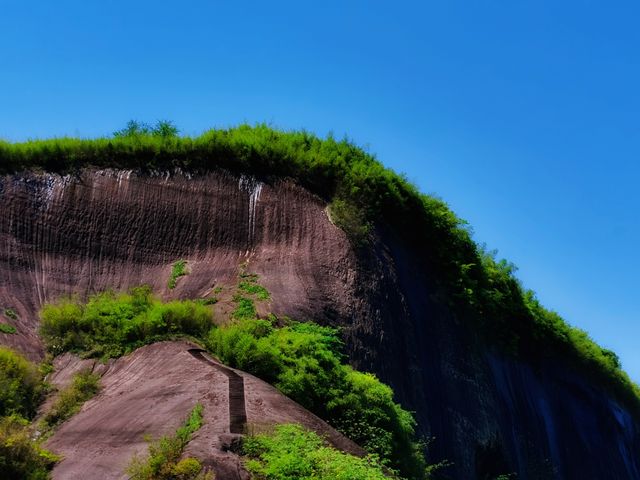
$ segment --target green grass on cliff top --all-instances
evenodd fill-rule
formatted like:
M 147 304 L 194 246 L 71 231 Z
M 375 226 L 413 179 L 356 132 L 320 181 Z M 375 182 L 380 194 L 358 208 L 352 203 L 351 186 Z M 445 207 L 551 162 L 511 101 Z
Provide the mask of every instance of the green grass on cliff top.
M 491 344 L 503 351 L 529 362 L 558 362 L 580 371 L 611 392 L 628 407 L 640 415 L 640 390 L 620 367 L 620 362 L 614 353 L 600 347 L 584 332 L 569 325 L 557 314 L 544 308 L 532 292 L 524 288 L 514 274 L 515 266 L 503 260 L 498 261 L 473 242 L 467 224 L 457 217 L 444 202 L 422 193 L 405 178 L 386 168 L 372 156 L 348 141 L 331 138 L 321 139 L 305 131 L 283 132 L 261 125 L 207 131 L 198 137 L 181 137 L 165 125 L 158 129 L 125 129 L 112 138 L 85 139 L 63 138 L 16 143 L 0 142 L 0 173 L 7 174 L 27 170 L 40 170 L 72 173 L 82 167 L 138 169 L 142 171 L 162 170 L 178 168 L 195 171 L 221 168 L 264 178 L 276 176 L 289 177 L 328 201 L 339 202 L 341 211 L 357 211 L 359 215 L 348 215 L 361 222 L 392 230 L 408 247 L 429 254 L 418 257 L 431 276 L 438 297 Z

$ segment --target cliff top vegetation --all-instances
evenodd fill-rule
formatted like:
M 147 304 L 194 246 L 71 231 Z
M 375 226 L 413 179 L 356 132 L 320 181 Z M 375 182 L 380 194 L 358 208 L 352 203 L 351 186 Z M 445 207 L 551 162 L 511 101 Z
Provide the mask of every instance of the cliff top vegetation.
M 617 355 L 599 346 L 583 331 L 571 326 L 556 313 L 543 307 L 531 290 L 525 289 L 515 275 L 515 266 L 504 260 L 499 260 L 474 242 L 467 224 L 453 213 L 443 201 L 422 193 L 404 177 L 386 168 L 372 155 L 345 139 L 320 138 L 306 131 L 281 132 L 263 124 L 210 130 L 197 137 L 181 136 L 171 122 L 160 122 L 154 126 L 132 122 L 111 137 L 91 139 L 61 138 L 14 143 L 0 142 L 0 175 L 28 170 L 73 173 L 84 167 L 134 169 L 143 172 L 177 169 L 199 171 L 220 169 L 249 174 L 268 180 L 275 177 L 288 177 L 335 205 L 339 218 L 337 223 L 353 236 L 360 248 L 364 248 L 374 226 L 392 232 L 416 252 L 428 251 L 430 255 L 415 255 L 432 274 L 434 286 L 443 302 L 480 334 L 489 345 L 529 362 L 559 362 L 581 372 L 597 384 L 613 393 L 615 398 L 640 415 L 640 390 L 622 369 Z

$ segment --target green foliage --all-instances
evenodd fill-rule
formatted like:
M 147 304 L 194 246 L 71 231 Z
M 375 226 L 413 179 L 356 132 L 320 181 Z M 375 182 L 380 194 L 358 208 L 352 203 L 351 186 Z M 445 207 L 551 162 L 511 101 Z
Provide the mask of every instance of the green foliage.
M 202 305 L 212 305 L 216 304 L 219 300 L 218 298 L 214 297 L 210 297 L 208 298 L 204 298 L 193 300 L 196 302 Z
M 17 320 L 18 318 L 17 313 L 11 308 L 5 308 L 4 311 L 4 315 L 9 318 L 13 320 Z
M 27 421 L 18 416 L 0 417 L 0 470 L 3 480 L 45 480 L 49 478 L 49 471 L 58 459 L 55 455 L 39 447 L 39 445 L 31 439 L 31 432 Z
M 3 323 L 0 323 L 0 333 L 11 334 L 15 334 L 17 330 L 11 325 Z
M 49 351 L 55 355 L 67 351 L 84 352 L 90 356 L 115 357 L 125 354 L 143 345 L 178 335 L 189 335 L 197 337 L 208 331 L 212 323 L 212 312 L 204 305 L 196 301 L 174 301 L 167 303 L 162 303 L 152 297 L 150 288 L 145 286 L 131 289 L 127 294 L 118 294 L 109 291 L 91 296 L 86 304 L 74 299 L 63 299 L 53 304 L 47 304 L 42 308 L 40 333 Z
M 51 430 L 72 416 L 79 411 L 84 403 L 95 395 L 100 390 L 100 377 L 88 371 L 83 371 L 74 375 L 71 385 L 59 392 L 57 399 L 49 411 L 47 412 L 42 421 L 42 427 L 46 430 Z
M 34 415 L 41 399 L 43 391 L 42 378 L 37 367 L 16 352 L 6 347 L 0 346 L 0 417 L 15 414 L 30 418 Z
M 555 362 L 560 359 L 571 367 L 580 370 L 596 382 L 613 392 L 619 400 L 635 411 L 640 413 L 640 389 L 621 368 L 621 363 L 615 353 L 601 347 L 590 338 L 587 333 L 566 323 L 560 315 L 543 307 L 531 290 L 525 290 L 515 276 L 516 267 L 504 260 L 495 261 L 495 252 L 483 252 L 482 260 L 484 276 L 480 279 L 479 300 L 484 310 L 480 323 L 481 330 L 488 339 L 514 355 L 536 362 Z
M 256 274 L 247 272 L 247 262 L 244 262 L 240 267 L 238 290 L 245 294 L 253 297 L 258 300 L 265 301 L 270 299 L 270 294 L 267 289 L 258 283 L 258 275 Z
M 426 466 L 423 453 L 424 447 L 415 437 L 415 421 L 412 415 L 393 401 L 393 392 L 373 375 L 357 372 L 342 363 L 342 344 L 336 330 L 311 323 L 293 323 L 281 328 L 275 328 L 271 320 L 252 318 L 210 331 L 206 345 L 225 364 L 250 372 L 275 385 L 280 391 L 330 423 L 372 453 L 379 455 L 383 464 L 399 471 L 408 478 L 424 478 Z
M 381 382 L 372 374 L 355 371 L 346 367 L 346 387 L 340 395 L 336 395 L 329 401 L 328 408 L 330 416 L 335 419 L 335 426 L 347 436 L 361 445 L 368 451 L 377 453 L 381 458 L 391 458 L 396 460 L 395 468 L 402 468 L 404 475 L 413 478 L 421 478 L 427 466 L 424 457 L 425 444 L 415 440 L 415 420 L 412 414 L 393 401 L 393 390 Z
M 363 209 L 348 201 L 341 198 L 335 198 L 329 205 L 329 211 L 331 219 L 335 225 L 342 229 L 351 239 L 356 245 L 363 245 L 366 241 L 371 231 L 371 223 L 367 220 Z
M 238 285 L 238 289 L 246 294 L 255 296 L 259 300 L 270 300 L 270 295 L 267 289 L 262 286 L 258 284 L 256 280 L 246 279 L 241 281 Z
M 232 300 L 236 303 L 236 307 L 232 313 L 232 318 L 236 320 L 249 320 L 255 318 L 257 314 L 256 311 L 254 301 L 250 298 L 240 295 L 235 295 Z
M 213 480 L 213 475 L 205 472 L 197 459 L 191 458 L 180 459 L 193 434 L 203 426 L 203 405 L 197 404 L 191 412 L 184 424 L 172 435 L 162 437 L 150 443 L 148 456 L 146 458 L 134 457 L 128 467 L 127 472 L 132 480 Z
M 144 136 L 149 136 L 167 139 L 165 138 L 177 137 L 179 130 L 171 121 L 163 120 L 158 120 L 154 126 L 134 120 L 130 120 L 123 129 L 114 132 L 113 135 L 116 138 L 138 138 Z
M 383 480 L 387 479 L 382 466 L 374 456 L 359 458 L 339 451 L 325 444 L 321 438 L 313 432 L 307 431 L 297 424 L 278 425 L 273 433 L 246 437 L 243 446 L 243 452 L 248 458 L 244 466 L 259 480 Z
M 372 156 L 347 140 L 321 139 L 305 131 L 289 132 L 277 131 L 263 124 L 254 126 L 242 125 L 229 129 L 211 130 L 196 138 L 154 135 L 151 128 L 136 122 L 132 122 L 113 138 L 86 140 L 67 138 L 12 143 L 0 141 L 0 174 L 35 169 L 62 172 L 74 171 L 84 166 L 137 169 L 143 171 L 180 168 L 192 171 L 221 169 L 263 177 L 274 175 L 291 178 L 331 203 L 332 218 L 346 230 L 358 235 L 359 229 L 375 223 L 391 230 L 416 252 L 429 252 L 416 259 L 429 274 L 434 297 L 446 301 L 459 318 L 465 319 L 486 341 L 526 360 L 536 362 L 542 354 L 555 362 L 569 364 L 609 390 L 628 407 L 640 412 L 638 389 L 607 354 L 582 332 L 574 330 L 558 316 L 533 303 L 515 278 L 513 266 L 505 262 L 497 262 L 473 242 L 467 224 L 456 216 L 441 200 L 421 193 L 405 178 L 387 169 Z
M 186 262 L 185 260 L 180 260 L 173 264 L 171 274 L 168 283 L 168 289 L 174 289 L 177 284 L 177 280 L 179 277 L 187 275 Z

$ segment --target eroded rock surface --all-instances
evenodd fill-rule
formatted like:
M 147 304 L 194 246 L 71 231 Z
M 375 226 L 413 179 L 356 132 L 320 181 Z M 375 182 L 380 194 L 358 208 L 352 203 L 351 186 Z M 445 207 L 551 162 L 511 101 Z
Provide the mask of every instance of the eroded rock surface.
M 86 294 L 108 288 L 123 289 L 147 282 L 164 298 L 206 296 L 218 286 L 236 284 L 239 265 L 245 262 L 272 294 L 272 312 L 342 327 L 351 361 L 358 368 L 377 373 L 382 380 L 392 385 L 404 407 L 416 411 L 420 432 L 431 439 L 431 460 L 449 460 L 448 477 L 457 479 L 492 478 L 502 473 L 517 472 L 519 479 L 557 478 L 640 479 L 640 430 L 638 420 L 618 405 L 608 394 L 559 362 L 534 367 L 491 354 L 434 293 L 433 280 L 421 260 L 431 252 L 407 250 L 403 241 L 379 225 L 374 242 L 365 250 L 354 250 L 343 232 L 330 223 L 324 201 L 286 180 L 261 180 L 218 172 L 195 175 L 171 172 L 142 175 L 135 172 L 84 170 L 75 176 L 28 173 L 0 178 L 0 307 L 12 307 L 19 319 L 3 319 L 17 327 L 17 335 L 0 334 L 0 341 L 38 358 L 43 349 L 36 335 L 37 312 L 42 303 L 70 293 Z M 166 288 L 173 261 L 187 259 L 191 274 L 180 278 L 175 291 Z M 146 402 L 153 405 L 155 392 L 149 389 Z M 159 380 L 157 395 L 164 391 Z

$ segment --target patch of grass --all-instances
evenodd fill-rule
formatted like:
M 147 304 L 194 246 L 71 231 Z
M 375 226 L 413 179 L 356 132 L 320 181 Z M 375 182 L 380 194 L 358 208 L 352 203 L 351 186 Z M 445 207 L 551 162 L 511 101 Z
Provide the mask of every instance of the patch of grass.
M 213 474 L 205 472 L 198 460 L 193 458 L 180 459 L 193 434 L 203 426 L 203 405 L 197 404 L 191 412 L 183 425 L 172 435 L 162 437 L 154 441 L 150 441 L 148 456 L 146 458 L 134 457 L 126 471 L 132 480 L 213 480 Z
M 148 286 L 132 288 L 128 293 L 119 294 L 109 291 L 91 296 L 86 304 L 74 299 L 63 299 L 55 303 L 45 305 L 40 313 L 41 321 L 40 333 L 49 352 L 56 355 L 66 351 L 83 352 L 86 356 L 107 358 L 121 356 L 143 345 L 180 335 L 202 337 L 213 326 L 211 309 L 195 301 L 175 301 L 163 303 L 153 297 Z
M 84 403 L 95 395 L 100 390 L 100 377 L 88 371 L 83 371 L 74 375 L 71 385 L 59 392 L 58 397 L 54 404 L 44 417 L 42 421 L 42 426 L 44 430 L 51 430 L 68 419 L 79 411 Z
M 11 480 L 45 480 L 49 478 L 49 472 L 53 466 L 60 458 L 41 447 L 33 440 L 28 421 L 16 415 L 0 418 L 0 470 L 2 479 Z
M 247 458 L 244 465 L 256 479 L 267 480 L 387 480 L 383 467 L 375 456 L 361 458 L 341 452 L 325 443 L 321 437 L 294 424 L 284 424 L 276 427 L 273 433 L 245 437 L 243 445 L 243 453 Z
M 187 262 L 184 260 L 180 260 L 173 264 L 172 269 L 169 280 L 167 285 L 169 289 L 174 289 L 177 284 L 177 280 L 179 277 L 187 275 Z
M 258 300 L 270 300 L 270 295 L 267 289 L 260 285 L 256 281 L 244 280 L 238 284 L 238 289 L 243 292 L 250 295 L 254 295 Z
M 257 299 L 263 301 L 270 299 L 270 295 L 267 289 L 258 283 L 258 275 L 256 274 L 247 272 L 247 262 L 240 264 L 239 282 L 237 287 L 239 291 L 245 294 L 253 296 Z
M 256 318 L 257 313 L 255 307 L 254 301 L 251 299 L 244 296 L 238 294 L 233 297 L 233 301 L 237 304 L 231 315 L 233 319 L 238 320 L 245 320 L 252 319 Z
M 17 320 L 18 318 L 18 316 L 16 312 L 11 308 L 5 308 L 4 311 L 4 315 L 9 318 L 13 320 Z
M 14 334 L 18 331 L 11 325 L 9 325 L 4 323 L 0 323 L 0 333 L 10 334 Z

